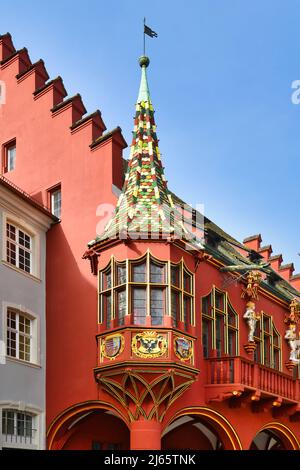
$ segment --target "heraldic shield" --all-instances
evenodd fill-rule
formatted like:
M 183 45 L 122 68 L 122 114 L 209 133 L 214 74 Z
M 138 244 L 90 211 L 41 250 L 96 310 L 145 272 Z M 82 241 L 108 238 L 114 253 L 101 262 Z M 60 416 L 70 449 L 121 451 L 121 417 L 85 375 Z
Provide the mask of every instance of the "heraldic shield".
M 183 337 L 179 337 L 174 340 L 175 345 L 175 352 L 177 356 L 178 357 L 182 360 L 189 360 L 191 357 L 193 353 L 192 342 L 189 340 Z
M 101 352 L 103 357 L 110 359 L 113 359 L 119 355 L 122 351 L 124 347 L 124 338 L 123 336 L 119 334 L 114 334 L 116 335 L 110 335 L 105 338 L 102 343 Z
M 159 334 L 154 331 L 145 331 L 135 335 L 132 340 L 132 350 L 137 356 L 145 358 L 152 358 L 159 357 L 166 353 L 167 347 L 167 340 L 165 335 Z

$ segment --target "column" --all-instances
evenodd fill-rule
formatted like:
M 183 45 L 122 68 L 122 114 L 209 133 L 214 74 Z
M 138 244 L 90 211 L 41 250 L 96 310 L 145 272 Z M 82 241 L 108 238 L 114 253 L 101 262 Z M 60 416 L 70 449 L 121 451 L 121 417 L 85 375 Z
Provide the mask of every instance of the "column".
M 130 436 L 130 450 L 161 450 L 161 423 L 153 420 L 149 421 L 143 420 L 138 420 L 131 423 Z

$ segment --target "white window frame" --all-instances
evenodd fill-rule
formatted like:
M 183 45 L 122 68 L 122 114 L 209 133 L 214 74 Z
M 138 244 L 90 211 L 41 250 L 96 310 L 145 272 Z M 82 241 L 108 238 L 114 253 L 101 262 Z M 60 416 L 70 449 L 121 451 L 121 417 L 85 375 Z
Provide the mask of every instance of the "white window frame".
M 44 436 L 45 428 L 45 414 L 40 408 L 25 404 L 25 402 L 20 401 L 16 402 L 12 401 L 0 401 L 0 451 L 2 447 L 8 448 L 40 450 L 45 449 L 45 440 Z M 16 434 L 15 439 L 5 438 L 3 431 L 2 424 L 3 410 L 13 411 L 16 413 L 24 413 L 32 415 L 33 419 L 32 427 L 35 429 L 33 436 L 32 442 L 18 442 L 18 437 Z
M 24 306 L 6 302 L 3 302 L 3 316 L 2 314 L 3 319 L 2 326 L 4 347 L 3 354 L 2 363 L 6 363 L 7 360 L 16 362 L 31 366 L 36 366 L 41 367 L 41 345 L 40 341 L 41 337 L 40 332 L 40 318 L 35 314 L 31 311 L 25 308 Z M 7 350 L 8 342 L 7 331 L 8 329 L 7 324 L 8 314 L 9 310 L 15 312 L 27 318 L 31 321 L 31 342 L 30 361 L 18 358 L 19 354 L 15 357 L 15 356 L 8 355 Z M 16 349 L 17 349 L 19 345 L 17 342 Z
M 35 420 L 35 416 L 31 413 L 26 412 L 28 411 L 22 411 L 11 408 L 2 408 L 2 435 L 4 443 L 19 443 L 25 445 L 32 445 L 36 439 L 35 432 L 36 434 Z M 4 413 L 9 413 L 13 414 L 12 419 L 13 423 L 13 433 L 5 433 L 3 427 L 3 423 Z M 18 433 L 18 426 L 20 421 L 20 417 L 24 418 L 23 419 L 24 425 L 23 434 Z M 27 436 L 26 418 L 31 418 L 31 422 L 30 431 L 31 436 Z M 8 425 L 8 421 L 6 418 L 6 428 L 8 428 L 7 423 Z M 21 415 L 19 418 L 18 415 Z
M 32 276 L 36 278 L 40 279 L 41 271 L 41 240 L 40 233 L 22 219 L 11 213 L 3 212 L 2 215 L 3 222 L 2 227 L 2 262 L 7 266 L 27 276 Z M 7 238 L 6 233 L 7 223 L 13 225 L 31 237 L 31 266 L 30 273 L 7 261 Z
M 62 193 L 61 188 L 60 186 L 50 192 L 51 200 L 51 210 L 52 214 L 61 219 L 61 215 L 62 199 Z M 59 210 L 59 214 L 58 216 L 55 212 L 54 206 L 55 208 L 55 195 L 58 194 L 60 195 L 60 203 Z
M 16 142 L 12 142 L 11 144 L 7 144 L 5 151 L 6 153 L 7 164 L 6 166 L 7 172 L 13 171 L 15 169 L 16 165 Z M 12 160 L 11 159 L 11 152 L 12 148 L 14 150 L 14 154 Z
M 33 320 L 27 315 L 20 311 L 14 309 L 8 308 L 7 311 L 7 316 L 6 339 L 6 351 L 7 356 L 21 360 L 27 362 L 32 362 L 33 350 Z M 27 353 L 26 352 L 26 345 L 24 341 L 24 350 L 23 352 L 25 357 L 21 357 L 20 342 L 21 337 L 29 339 L 29 359 L 26 358 Z M 9 354 L 8 349 L 12 349 L 12 346 L 9 347 L 9 332 L 15 334 L 15 355 Z M 29 334 L 25 332 L 21 332 L 20 323 L 21 318 L 29 321 L 30 330 Z M 15 317 L 16 328 L 12 328 L 8 323 L 9 317 L 12 313 Z
M 6 225 L 6 231 L 5 235 L 6 239 L 6 261 L 13 266 L 27 273 L 32 274 L 33 254 L 33 238 L 31 234 L 26 232 L 23 228 L 7 220 Z M 15 247 L 15 264 L 10 261 L 7 252 L 7 248 L 8 242 Z M 24 234 L 24 241 L 26 236 L 29 238 L 30 246 L 29 248 L 19 242 L 20 233 Z M 7 234 L 8 226 L 14 228 L 15 232 L 15 240 L 11 239 Z M 24 250 L 24 263 L 23 261 L 24 269 L 19 266 L 21 265 L 20 258 L 20 250 Z M 25 253 L 29 254 L 29 272 L 25 268 L 26 264 L 25 263 Z

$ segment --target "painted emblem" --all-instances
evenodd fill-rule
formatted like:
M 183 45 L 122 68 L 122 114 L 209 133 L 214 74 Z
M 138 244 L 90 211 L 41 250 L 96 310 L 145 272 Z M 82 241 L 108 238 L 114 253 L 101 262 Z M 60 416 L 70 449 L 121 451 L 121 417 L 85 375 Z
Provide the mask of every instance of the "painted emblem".
M 123 336 L 119 334 L 114 334 L 116 335 L 110 335 L 106 337 L 102 340 L 101 351 L 101 356 L 112 360 L 114 359 L 123 351 L 124 347 L 124 338 Z
M 183 337 L 176 337 L 174 341 L 175 349 L 175 353 L 178 358 L 184 361 L 191 359 L 191 358 L 193 354 L 193 350 L 192 341 L 187 339 Z
M 165 335 L 159 334 L 154 331 L 146 331 L 136 334 L 132 339 L 132 351 L 138 356 L 144 358 L 156 358 L 162 356 L 166 352 L 167 348 L 167 340 Z

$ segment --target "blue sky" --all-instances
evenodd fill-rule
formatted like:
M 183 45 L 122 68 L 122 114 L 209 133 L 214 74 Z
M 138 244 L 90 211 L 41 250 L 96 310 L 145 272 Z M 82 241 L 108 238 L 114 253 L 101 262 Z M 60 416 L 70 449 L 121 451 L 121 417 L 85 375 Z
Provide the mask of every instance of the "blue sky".
M 213 0 L 159 1 L 115 0 L 111 2 L 100 0 L 53 0 L 49 2 L 15 0 L 1 5 L 0 33 L 11 32 L 16 48 L 28 47 L 32 61 L 43 58 L 51 78 L 61 74 L 69 95 L 80 92 L 89 113 L 100 108 L 108 130 L 120 125 L 126 140 L 130 143 L 135 101 L 137 97 L 140 75 L 137 59 L 142 53 L 142 22 L 145 15 L 148 25 L 160 35 L 157 39 L 147 38 L 147 52 L 151 60 L 148 76 L 152 100 L 155 108 L 161 152 L 170 188 L 190 204 L 204 204 L 206 215 L 239 240 L 256 233 L 262 233 L 263 244 L 273 244 L 273 254 L 283 253 L 284 263 L 295 262 L 296 271 L 300 271 L 299 212 L 300 105 L 291 103 L 292 82 L 300 78 L 299 31 L 300 2 L 295 0 L 280 1 L 274 0 Z

